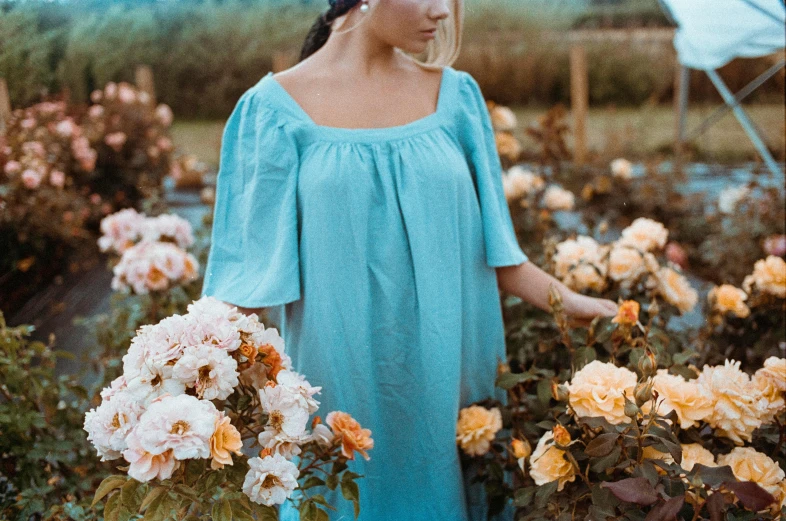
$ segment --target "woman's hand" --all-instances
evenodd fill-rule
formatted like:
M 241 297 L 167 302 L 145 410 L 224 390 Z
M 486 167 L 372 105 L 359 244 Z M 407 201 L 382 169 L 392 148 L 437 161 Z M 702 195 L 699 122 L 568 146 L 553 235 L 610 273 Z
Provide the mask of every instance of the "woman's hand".
M 569 319 L 571 326 L 587 327 L 596 316 L 613 316 L 617 314 L 618 308 L 617 304 L 610 300 L 585 296 L 570 289 L 561 282 L 532 263 L 528 261 L 519 265 L 502 267 L 497 268 L 498 283 L 503 291 L 517 296 L 524 301 L 528 302 L 545 311 L 551 312 L 549 301 L 550 288 L 554 286 L 562 298 L 563 308 Z
M 578 327 L 587 327 L 596 316 L 615 316 L 618 311 L 618 305 L 611 300 L 586 296 L 576 292 L 572 291 L 563 299 L 564 309 L 570 320 L 571 326 Z

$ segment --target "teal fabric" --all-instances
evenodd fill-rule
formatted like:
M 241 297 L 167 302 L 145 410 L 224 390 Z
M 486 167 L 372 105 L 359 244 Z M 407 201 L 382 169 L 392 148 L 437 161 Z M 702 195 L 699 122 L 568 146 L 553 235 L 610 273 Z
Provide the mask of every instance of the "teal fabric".
M 346 411 L 372 432 L 374 443 L 368 462 L 358 454 L 350 468 L 366 477 L 359 479 L 361 512 L 359 521 L 481 521 L 485 516 L 483 489 L 463 477 L 455 437 L 459 408 L 492 396 L 505 402 L 505 393 L 494 386 L 498 360 L 505 360 L 505 338 L 495 267 L 517 265 L 528 260 L 517 243 L 501 182 L 501 167 L 489 114 L 478 83 L 468 73 L 444 67 L 436 112 L 399 127 L 351 129 L 317 125 L 270 73 L 241 96 L 226 125 L 222 143 L 211 245 L 202 293 L 242 307 L 269 307 L 280 314 L 280 326 L 294 369 L 321 388 L 319 414 L 323 419 L 332 410 Z M 327 499 L 340 508 L 330 514 L 331 520 L 354 520 L 351 503 L 324 488 Z M 281 507 L 281 521 L 298 520 L 297 512 L 287 503 Z M 513 519 L 511 509 L 498 519 Z

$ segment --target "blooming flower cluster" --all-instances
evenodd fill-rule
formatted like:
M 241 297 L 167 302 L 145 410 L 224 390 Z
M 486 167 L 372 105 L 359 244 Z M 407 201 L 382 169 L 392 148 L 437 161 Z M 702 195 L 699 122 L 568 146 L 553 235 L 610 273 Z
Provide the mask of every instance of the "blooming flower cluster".
M 188 459 L 210 459 L 212 470 L 233 464 L 233 456 L 243 456 L 241 429 L 256 432 L 235 412 L 225 413 L 223 404 L 242 384 L 256 386 L 257 416 L 265 429 L 255 437 L 262 448 L 260 456 L 248 459 L 249 469 L 242 488 L 252 501 L 266 505 L 283 503 L 298 486 L 299 469 L 290 459 L 301 452 L 301 446 L 312 441 L 325 448 L 340 440 L 344 457 L 353 460 L 355 451 L 370 459 L 366 451 L 374 446 L 370 430 L 364 429 L 347 413 L 335 410 L 327 415 L 328 429 L 315 418 L 311 434 L 306 430 L 309 416 L 318 410 L 319 402 L 313 396 L 320 393 L 322 387 L 312 387 L 304 377 L 291 369 L 291 361 L 284 349 L 284 342 L 275 328 L 265 328 L 255 314 L 247 315 L 212 297 L 204 297 L 189 304 L 187 314 L 170 316 L 156 324 L 141 326 L 123 359 L 123 374 L 101 393 L 102 403 L 85 415 L 84 428 L 102 460 L 124 459 L 129 463 L 128 474 L 139 481 L 168 479 Z
M 696 380 L 685 380 L 682 376 L 669 374 L 665 369 L 659 369 L 652 379 L 653 389 L 658 393 L 657 412 L 663 416 L 675 410 L 681 428 L 689 428 L 704 422 L 714 428 L 717 435 L 729 438 L 739 445 L 751 440 L 754 430 L 772 421 L 775 416 L 786 410 L 784 399 L 786 376 L 786 359 L 771 356 L 753 377 L 740 370 L 738 361 L 728 361 L 722 366 L 705 366 Z M 637 374 L 626 368 L 595 360 L 576 372 L 567 386 L 569 403 L 576 417 L 602 417 L 611 424 L 628 423 L 630 419 L 625 410 L 625 398 L 632 399 L 637 380 Z M 651 413 L 652 403 L 647 401 L 642 407 L 642 412 Z
M 637 218 L 632 224 L 623 230 L 619 239 L 611 244 L 601 245 L 591 237 L 582 236 L 559 243 L 552 259 L 554 275 L 575 291 L 592 290 L 598 292 L 604 291 L 610 283 L 617 283 L 622 289 L 629 289 L 639 282 L 644 282 L 644 287 L 658 294 L 683 313 L 692 309 L 698 301 L 698 294 L 683 275 L 673 267 L 660 265 L 654 253 L 663 249 L 667 243 L 668 231 L 661 223 L 647 218 Z
M 177 284 L 184 284 L 198 279 L 198 262 L 192 254 L 188 253 L 171 243 L 152 241 L 143 241 L 127 249 L 113 269 L 114 276 L 111 285 L 113 290 L 126 292 L 131 291 L 140 295 L 147 294 L 153 291 L 164 291 Z
M 519 165 L 515 165 L 503 173 L 502 182 L 506 199 L 510 202 L 535 193 L 542 189 L 545 185 L 543 178 L 525 169 Z
M 101 251 L 112 251 L 121 255 L 139 241 L 157 241 L 174 243 L 179 247 L 184 249 L 193 245 L 194 241 L 192 228 L 188 221 L 176 215 L 170 214 L 163 214 L 152 218 L 138 212 L 132 208 L 127 208 L 114 213 L 101 220 L 100 228 L 103 235 L 98 239 L 98 244 Z
M 487 100 L 486 103 L 489 113 L 492 125 L 495 132 L 495 141 L 498 154 L 503 158 L 511 162 L 515 162 L 520 156 L 522 149 L 521 142 L 512 134 L 518 126 L 517 118 L 515 114 L 509 107 Z
M 68 174 L 74 163 L 87 173 L 94 169 L 97 156 L 96 151 L 91 148 L 82 128 L 72 117 L 66 115 L 66 102 L 43 102 L 24 109 L 15 111 L 9 124 L 9 134 L 14 134 L 14 141 L 21 144 L 13 148 L 9 146 L 6 155 L 10 156 L 1 169 L 14 186 L 31 191 L 38 190 L 47 185 L 57 190 L 63 190 L 69 181 Z
M 764 259 L 760 259 L 755 263 L 753 273 L 746 276 L 742 284 L 743 290 L 730 284 L 723 284 L 712 288 L 707 295 L 708 303 L 712 311 L 716 314 L 714 320 L 719 316 L 731 314 L 741 318 L 749 317 L 751 309 L 746 301 L 753 300 L 752 306 L 760 305 L 763 301 L 759 298 L 751 299 L 754 295 L 762 295 L 768 298 L 786 298 L 786 262 L 780 257 L 771 255 Z
M 186 220 L 176 215 L 164 214 L 154 217 L 148 217 L 128 207 L 102 219 L 100 227 L 103 234 L 98 240 L 100 251 L 112 251 L 123 255 L 113 269 L 115 276 L 111 284 L 114 290 L 127 291 L 132 290 L 137 294 L 146 294 L 152 291 L 164 291 L 176 284 L 187 283 L 198 278 L 198 263 L 195 257 L 183 249 L 195 243 L 191 226 Z
M 753 273 L 745 277 L 743 284 L 743 288 L 749 295 L 755 289 L 766 294 L 772 295 L 779 298 L 786 298 L 786 262 L 783 258 L 771 255 L 764 259 L 757 260 L 754 265 L 754 269 Z

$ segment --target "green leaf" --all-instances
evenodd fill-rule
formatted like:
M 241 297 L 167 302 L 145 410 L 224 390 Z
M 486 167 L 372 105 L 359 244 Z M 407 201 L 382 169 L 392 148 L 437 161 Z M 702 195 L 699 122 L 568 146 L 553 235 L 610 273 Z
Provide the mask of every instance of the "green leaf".
M 164 489 L 164 493 L 159 493 L 155 498 L 150 501 L 149 505 L 147 505 L 143 518 L 144 521 L 159 521 L 163 519 L 168 511 L 163 508 L 162 507 L 168 495 L 166 487 L 157 487 Z
M 133 479 L 129 479 L 121 488 L 120 495 L 121 504 L 126 508 L 135 512 L 139 509 L 139 504 L 136 493 L 138 488 L 141 483 Z
M 728 465 L 713 467 L 707 466 L 700 464 L 695 464 L 689 475 L 689 477 L 693 475 L 701 479 L 702 483 L 714 488 L 725 482 L 730 482 L 737 481 L 730 466 Z
M 537 395 L 540 402 L 544 405 L 549 405 L 551 398 L 552 400 L 551 381 L 549 380 L 545 379 L 538 382 L 537 389 Z
M 197 502 L 199 501 L 199 497 L 196 491 L 192 488 L 184 484 L 178 484 L 172 489 L 177 493 L 190 499 L 193 501 Z
M 593 472 L 602 472 L 616 464 L 621 454 L 622 450 L 618 445 L 615 445 L 609 454 L 600 458 L 593 458 L 591 461 L 590 467 Z
M 357 483 L 353 481 L 341 481 L 341 488 L 342 494 L 345 499 L 354 501 L 353 502 L 354 515 L 356 519 L 359 515 L 360 508 L 359 507 L 359 491 Z
M 333 474 L 332 474 L 327 477 L 326 484 L 326 486 L 331 490 L 335 490 L 338 484 L 339 480 L 337 475 Z
M 102 499 L 113 490 L 120 488 L 129 480 L 126 476 L 112 475 L 103 480 L 97 489 L 93 500 L 90 507 L 94 507 L 96 503 Z
M 670 372 L 676 375 L 681 376 L 687 380 L 695 379 L 697 377 L 697 373 L 692 369 L 683 365 L 675 365 L 670 368 Z
M 543 508 L 547 505 L 548 501 L 551 496 L 558 489 L 559 480 L 557 479 L 545 484 L 538 487 L 535 496 L 535 504 L 536 508 Z
M 300 489 L 308 489 L 316 486 L 320 486 L 325 485 L 325 481 L 317 476 L 310 476 L 305 482 Z
M 597 358 L 596 352 L 594 348 L 586 346 L 583 346 L 576 350 L 574 357 L 574 363 L 577 369 L 579 369 L 583 367 Z
M 240 521 L 255 521 L 250 511 L 239 502 L 238 501 L 230 502 L 232 512 L 233 520 Z
M 302 502 L 299 508 L 300 521 L 316 521 L 317 512 L 317 506 L 309 499 Z
M 610 454 L 619 438 L 619 433 L 604 433 L 593 439 L 587 446 L 584 451 L 588 455 L 592 457 L 602 457 Z
M 496 379 L 495 385 L 503 389 L 508 390 L 519 384 L 529 381 L 537 379 L 537 376 L 530 373 L 516 373 L 504 372 Z
M 342 476 L 341 480 L 344 481 L 349 481 L 358 478 L 363 477 L 363 476 L 354 472 L 347 470 Z
M 253 503 L 251 505 L 257 517 L 257 521 L 278 521 L 278 515 L 276 510 L 274 507 L 251 502 Z
M 514 506 L 521 507 L 527 507 L 531 502 L 538 487 L 530 487 L 520 488 L 515 491 L 514 500 Z
M 163 486 L 159 486 L 152 489 L 146 496 L 142 502 L 140 506 L 140 511 L 144 511 L 146 509 L 158 498 L 167 491 L 167 488 Z
M 107 500 L 104 510 L 104 517 L 105 521 L 117 521 L 119 511 L 121 506 L 120 501 L 120 494 L 115 494 Z
M 212 511 L 212 521 L 232 521 L 232 510 L 231 505 L 228 500 L 222 499 L 213 504 Z

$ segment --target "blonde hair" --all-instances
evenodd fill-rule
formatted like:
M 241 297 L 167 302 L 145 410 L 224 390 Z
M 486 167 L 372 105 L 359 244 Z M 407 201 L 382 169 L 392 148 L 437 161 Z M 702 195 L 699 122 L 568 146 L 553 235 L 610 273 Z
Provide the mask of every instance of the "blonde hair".
M 451 66 L 457 59 L 461 49 L 464 19 L 464 0 L 451 0 L 451 16 L 439 22 L 434 40 L 427 45 L 425 61 L 422 61 L 407 53 L 417 64 L 426 69 L 438 70 L 445 66 Z M 358 23 L 347 29 L 342 29 L 347 18 L 343 18 L 340 28 L 331 31 L 334 35 L 348 32 L 359 26 L 366 18 L 362 18 Z

